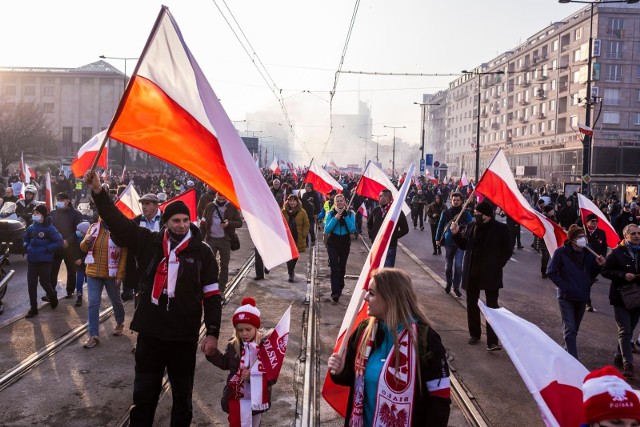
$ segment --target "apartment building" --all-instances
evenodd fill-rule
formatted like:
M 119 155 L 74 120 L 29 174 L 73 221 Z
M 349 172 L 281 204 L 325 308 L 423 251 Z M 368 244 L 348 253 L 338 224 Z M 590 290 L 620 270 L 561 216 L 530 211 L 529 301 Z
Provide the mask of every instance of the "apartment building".
M 603 3 L 594 7 L 591 91 L 591 102 L 587 103 L 586 93 L 589 53 L 590 5 L 572 15 L 543 29 L 512 50 L 504 53 L 451 82 L 446 93 L 446 126 L 443 139 L 436 139 L 437 146 L 443 147 L 450 176 L 460 176 L 464 170 L 469 177 L 475 175 L 475 146 L 477 138 L 477 117 L 480 116 L 480 171 L 484 170 L 498 148 L 503 148 L 517 177 L 541 178 L 550 183 L 580 182 L 582 174 L 582 139 L 578 126 L 585 123 L 586 104 L 592 109 L 593 146 L 591 167 L 592 191 L 609 190 L 636 192 L 640 166 L 640 7 L 636 5 Z M 427 132 L 442 133 L 442 126 L 426 119 Z
M 93 135 L 107 127 L 111 121 L 123 92 L 127 76 L 106 62 L 101 60 L 76 68 L 0 67 L 0 102 L 7 103 L 29 102 L 42 105 L 43 111 L 51 123 L 51 130 L 60 156 L 74 157 L 81 145 L 90 139 Z

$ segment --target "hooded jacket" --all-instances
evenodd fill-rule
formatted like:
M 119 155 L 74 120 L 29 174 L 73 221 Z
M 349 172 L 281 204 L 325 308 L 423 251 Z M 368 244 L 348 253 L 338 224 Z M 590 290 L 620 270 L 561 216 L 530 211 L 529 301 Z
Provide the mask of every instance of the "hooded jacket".
M 42 223 L 34 223 L 28 227 L 23 237 L 23 243 L 27 256 L 27 261 L 37 263 L 51 263 L 55 252 L 63 248 L 63 241 L 62 237 L 58 231 L 53 225 L 51 216 L 45 216 Z

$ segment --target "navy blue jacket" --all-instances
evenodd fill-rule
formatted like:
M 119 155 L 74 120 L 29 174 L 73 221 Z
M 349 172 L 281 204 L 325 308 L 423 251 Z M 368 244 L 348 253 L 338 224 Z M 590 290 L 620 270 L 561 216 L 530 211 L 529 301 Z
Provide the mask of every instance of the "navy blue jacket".
M 556 250 L 547 269 L 547 274 L 557 287 L 557 298 L 585 303 L 589 301 L 591 285 L 601 269 L 593 255 L 585 249 L 582 251 L 576 251 L 568 240 L 564 245 Z
M 53 222 L 51 216 L 46 216 L 42 223 L 33 223 L 27 229 L 23 237 L 23 243 L 27 256 L 27 261 L 31 262 L 42 263 L 53 262 L 54 251 L 55 252 L 63 248 L 63 240 L 61 235 L 58 231 L 52 224 Z

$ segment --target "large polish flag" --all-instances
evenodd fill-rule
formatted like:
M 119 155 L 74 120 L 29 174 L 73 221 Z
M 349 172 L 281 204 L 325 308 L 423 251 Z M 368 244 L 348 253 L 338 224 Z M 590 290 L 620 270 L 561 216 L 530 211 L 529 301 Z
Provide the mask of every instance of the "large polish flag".
M 170 199 L 163 203 L 159 204 L 158 208 L 162 211 L 164 211 L 164 208 L 171 203 L 176 201 L 180 201 L 184 202 L 187 206 L 190 212 L 190 222 L 197 222 L 197 213 L 196 206 L 197 208 L 196 197 L 196 192 L 195 188 L 186 191 Z
M 133 186 L 133 181 L 131 181 L 123 191 L 118 199 L 115 204 L 122 213 L 127 217 L 131 219 L 137 216 L 142 214 L 142 212 L 139 200 L 139 196 L 137 192 Z
M 81 147 L 71 164 L 71 170 L 76 178 L 83 177 L 87 170 L 91 168 L 107 132 L 106 128 L 94 136 Z M 97 163 L 98 167 L 106 168 L 107 164 L 108 146 L 106 145 L 101 153 Z
M 562 245 L 566 239 L 566 234 L 560 226 L 535 210 L 529 204 L 519 190 L 503 150 L 499 149 L 477 184 L 475 191 L 480 193 L 502 209 L 507 215 L 537 236 L 544 239 L 547 248 L 552 256 L 558 247 Z
M 324 195 L 327 196 L 331 190 L 335 190 L 339 193 L 342 192 L 343 187 L 321 166 L 313 159 L 312 159 L 308 170 L 306 174 L 304 182 L 313 184 L 315 190 Z
M 253 242 L 268 269 L 298 257 L 298 252 L 285 220 L 264 179 L 190 50 L 186 44 L 175 20 L 167 8 L 163 5 L 108 132 L 109 137 L 153 155 L 186 171 L 222 193 L 234 205 L 240 208 L 245 219 Z
M 425 168 L 425 172 L 426 177 L 430 182 L 434 184 L 438 184 L 439 183 L 438 179 L 432 176 L 431 175 L 429 170 Z
M 45 193 L 44 197 L 45 201 L 45 205 L 50 213 L 53 209 L 54 205 L 53 204 L 53 194 L 52 189 L 50 172 L 47 172 L 45 178 Z
M 590 200 L 582 194 L 578 193 L 578 203 L 582 222 L 586 228 L 587 223 L 586 218 L 591 213 L 595 214 L 598 218 L 598 228 L 602 229 L 605 233 L 608 248 L 615 248 L 621 240 L 614 228 L 599 208 Z
M 486 307 L 482 301 L 478 299 L 478 304 L 486 319 L 493 329 L 536 402 L 542 414 L 543 420 L 547 426 L 572 427 L 580 425 L 582 417 L 583 397 L 582 387 L 584 378 L 589 372 L 581 363 L 567 352 L 535 325 L 517 316 L 505 308 L 494 309 Z
M 356 194 L 372 199 L 377 200 L 379 199 L 380 190 L 387 189 L 391 191 L 394 200 L 398 199 L 399 192 L 384 172 L 374 162 L 369 161 L 360 179 L 356 188 Z M 402 210 L 405 216 L 409 216 L 411 212 L 410 208 L 402 198 L 403 202 Z
M 370 272 L 384 265 L 390 241 L 397 224 L 402 208 L 400 201 L 406 198 L 414 171 L 414 166 L 412 162 L 407 173 L 407 177 L 398 193 L 399 197 L 395 198 L 390 209 L 384 218 L 383 222 L 364 264 L 339 331 L 338 337 L 334 349 L 334 353 L 342 353 L 354 327 L 368 317 L 367 312 L 368 305 L 364 298 L 369 286 Z M 342 417 L 346 417 L 346 411 L 349 393 L 349 387 L 337 385 L 331 379 L 328 371 L 322 390 L 322 395 L 329 405 L 333 407 Z

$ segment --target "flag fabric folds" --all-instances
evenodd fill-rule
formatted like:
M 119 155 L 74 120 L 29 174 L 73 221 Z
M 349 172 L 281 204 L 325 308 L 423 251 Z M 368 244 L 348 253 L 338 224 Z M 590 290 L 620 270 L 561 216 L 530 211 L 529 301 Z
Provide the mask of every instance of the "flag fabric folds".
M 566 239 L 566 234 L 560 226 L 533 209 L 519 190 L 504 152 L 499 149 L 477 184 L 476 191 L 488 198 L 514 220 L 540 238 L 543 238 L 550 254 L 553 255 L 556 249 L 563 244 Z
M 458 185 L 458 189 L 462 188 L 464 186 L 470 185 L 466 175 L 466 171 L 463 173 Z
M 369 161 L 360 179 L 356 188 L 356 194 L 375 200 L 379 199 L 380 190 L 387 189 L 391 191 L 394 200 L 397 200 L 399 192 L 384 172 L 374 163 L 374 162 Z M 404 200 L 403 201 L 402 210 L 406 216 L 410 216 L 411 210 Z
M 591 136 L 593 135 L 593 130 L 591 127 L 584 125 L 579 125 L 579 130 L 581 134 Z
M 308 170 L 306 174 L 304 182 L 313 184 L 315 190 L 326 196 L 332 189 L 337 191 L 338 193 L 342 192 L 342 187 L 325 169 L 315 162 L 315 159 L 312 159 Z
M 53 204 L 53 194 L 52 189 L 50 172 L 47 172 L 45 178 L 45 195 L 44 193 L 45 204 L 49 212 L 53 210 L 54 205 Z
M 367 304 L 364 297 L 368 289 L 370 273 L 384 264 L 390 241 L 402 209 L 402 201 L 407 195 L 411 180 L 406 179 L 398 194 L 384 219 L 379 231 L 373 243 L 366 259 L 355 287 L 344 318 L 341 325 L 335 347 L 333 352 L 341 352 L 352 331 L 353 327 L 358 325 L 361 321 L 367 318 Z M 334 384 L 328 372 L 321 392 L 324 398 L 342 417 L 346 417 L 346 410 L 350 388 Z M 411 164 L 407 173 L 407 178 L 413 176 L 415 164 Z
M 258 351 L 258 355 L 265 371 L 267 380 L 276 380 L 278 377 L 283 364 L 288 342 L 288 337 L 290 326 L 290 319 L 291 307 L 290 305 L 272 332 L 261 344 Z
M 368 218 L 368 214 L 365 203 L 363 202 L 358 209 L 358 211 L 362 216 L 364 218 Z
M 589 371 L 576 359 L 567 352 L 535 325 L 517 316 L 505 308 L 491 309 L 479 299 L 478 303 L 487 321 L 492 327 L 540 409 L 546 426 L 575 427 L 581 424 L 583 396 L 582 389 L 583 380 Z
M 83 177 L 86 171 L 90 169 L 97 155 L 101 145 L 108 130 L 103 130 L 94 136 L 82 146 L 80 148 L 71 164 L 71 170 L 76 178 Z M 107 167 L 107 159 L 108 147 L 106 144 L 98 160 L 97 166 L 105 168 Z
M 434 184 L 438 184 L 439 183 L 438 179 L 437 179 L 431 175 L 428 169 L 425 169 L 425 175 L 428 180 L 432 183 Z
M 133 182 L 130 182 L 123 191 L 118 199 L 115 204 L 118 208 L 124 215 L 130 219 L 142 214 L 142 212 L 139 200 L 139 196 L 133 185 Z
M 23 151 L 21 154 L 20 169 L 19 173 L 20 177 L 20 181 L 26 184 L 28 184 L 30 180 L 30 178 L 34 178 L 35 180 L 36 176 L 35 171 L 28 166 L 24 160 Z
M 298 257 L 298 251 L 282 214 L 266 182 L 191 52 L 186 44 L 178 27 L 167 7 L 162 8 L 111 125 L 108 136 L 159 158 L 188 172 L 223 194 L 233 205 L 241 209 L 254 244 L 262 258 L 267 269 Z
M 279 167 L 279 161 L 275 156 L 269 168 L 272 172 L 273 174 L 277 175 L 281 175 L 281 171 Z
M 579 193 L 578 194 L 578 202 L 581 218 L 585 228 L 587 223 L 586 218 L 591 213 L 595 214 L 598 218 L 598 228 L 602 229 L 605 233 L 608 248 L 615 248 L 621 240 L 614 228 L 606 217 L 602 212 L 591 200 Z
M 182 201 L 186 204 L 189 209 L 190 213 L 190 222 L 197 222 L 197 213 L 196 206 L 197 208 L 196 197 L 196 189 L 190 189 L 170 199 L 163 203 L 159 204 L 158 208 L 162 211 L 164 210 L 164 207 L 173 202 L 178 201 Z

